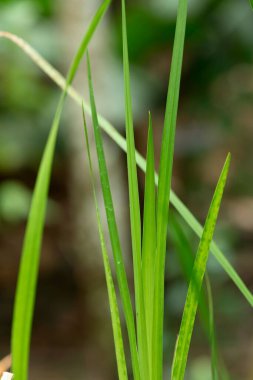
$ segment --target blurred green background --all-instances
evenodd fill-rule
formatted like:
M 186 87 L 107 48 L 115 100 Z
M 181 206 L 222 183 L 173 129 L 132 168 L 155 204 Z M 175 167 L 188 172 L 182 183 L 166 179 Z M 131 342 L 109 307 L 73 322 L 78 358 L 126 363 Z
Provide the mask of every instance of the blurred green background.
M 215 239 L 251 290 L 253 290 L 253 178 L 252 173 L 253 111 L 253 14 L 247 0 L 189 0 L 189 12 L 183 70 L 174 166 L 173 188 L 185 203 L 203 223 L 219 173 L 228 151 L 232 153 L 232 164 Z M 81 378 L 96 380 L 115 379 L 115 363 L 106 291 L 94 217 L 94 211 L 86 168 L 80 109 L 68 100 L 63 117 L 54 166 L 42 256 L 31 351 L 31 378 L 62 380 Z M 8 355 L 14 292 L 25 224 L 36 174 L 59 94 L 59 89 L 12 43 L 0 39 L 0 46 L 0 288 L 0 357 Z M 145 155 L 148 110 L 152 111 L 154 121 L 157 161 L 160 143 L 177 6 L 177 0 L 128 0 L 127 5 L 129 42 L 137 148 Z M 70 61 L 91 17 L 100 1 L 94 0 L 52 1 L 46 0 L 0 0 L 0 29 L 14 33 L 25 39 L 61 72 L 65 75 Z M 222 358 L 231 379 L 253 380 L 253 347 L 252 310 L 212 256 L 208 267 L 213 290 L 217 336 Z M 114 1 L 91 46 L 91 53 L 98 109 L 124 134 L 124 111 L 121 51 L 120 1 Z M 169 242 L 166 279 L 165 352 L 165 374 L 169 369 L 186 293 L 186 285 L 175 254 L 175 247 L 168 231 Z M 130 253 L 126 188 L 126 166 L 124 154 L 105 138 L 117 209 L 125 251 Z M 187 380 L 211 379 L 208 342 L 197 320 L 192 344 Z M 86 86 L 84 65 L 75 83 L 81 93 Z M 196 236 L 179 220 L 195 251 L 198 243 Z M 140 186 L 143 191 L 143 176 L 140 172 Z M 131 255 L 127 253 L 126 262 L 130 263 Z

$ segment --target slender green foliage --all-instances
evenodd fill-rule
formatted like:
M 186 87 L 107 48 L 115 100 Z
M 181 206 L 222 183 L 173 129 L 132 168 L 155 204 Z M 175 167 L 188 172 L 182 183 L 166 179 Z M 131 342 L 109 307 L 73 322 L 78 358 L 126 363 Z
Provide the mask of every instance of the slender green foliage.
M 176 254 L 184 277 L 189 285 L 192 275 L 192 269 L 193 269 L 195 253 L 192 248 L 189 240 L 175 216 L 171 213 L 169 217 L 169 227 L 168 227 L 171 239 L 176 249 Z M 199 303 L 199 312 L 202 326 L 206 334 L 209 336 L 209 322 L 208 301 L 206 300 L 205 293 L 201 292 Z
M 179 0 L 176 28 L 175 35 L 168 92 L 162 141 L 158 185 L 157 210 L 157 249 L 155 267 L 155 284 L 154 297 L 155 301 L 154 306 L 153 335 L 153 366 L 156 380 L 162 380 L 163 348 L 163 327 L 164 305 L 164 278 L 167 232 L 168 206 L 170 195 L 175 134 L 180 84 L 183 55 L 187 14 L 187 0 Z
M 28 367 L 30 347 L 30 341 L 35 299 L 37 281 L 42 237 L 45 220 L 46 207 L 49 183 L 57 135 L 62 111 L 68 87 L 71 83 L 74 77 L 87 46 L 96 28 L 109 5 L 110 0 L 105 0 L 99 8 L 91 22 L 70 68 L 67 78 L 65 88 L 60 98 L 48 139 L 43 155 L 36 182 L 30 211 L 24 239 L 14 307 L 11 348 L 12 352 L 12 369 L 15 376 L 18 380 L 26 380 L 28 377 Z
M 250 4 L 253 10 L 253 0 L 249 0 Z
M 213 240 L 211 243 L 210 250 L 218 262 L 224 270 L 236 285 L 247 301 L 253 308 L 253 295 L 251 291 L 247 287 L 221 250 Z M 203 233 L 203 228 L 201 225 L 191 212 L 187 208 L 179 198 L 173 193 L 170 200 L 171 202 L 178 211 L 182 217 L 186 222 L 200 239 Z
M 33 316 L 35 296 L 39 263 L 39 257 L 45 216 L 46 208 L 46 200 L 48 189 L 53 154 L 57 133 L 57 126 L 60 116 L 60 109 L 58 108 L 53 126 L 50 133 L 37 178 L 34 192 L 22 250 L 21 264 L 19 272 L 18 281 L 15 299 L 12 332 L 12 370 L 16 378 L 22 380 L 26 380 L 28 376 L 28 367 L 30 347 L 30 340 Z
M 212 380 L 219 380 L 219 376 L 218 369 L 219 366 L 218 361 L 218 356 L 216 340 L 215 334 L 214 319 L 213 301 L 212 292 L 210 281 L 208 276 L 206 274 L 205 278 L 208 300 L 209 321 L 209 339 L 211 346 L 211 362 L 212 376 Z
M 150 377 L 152 380 L 152 340 L 153 338 L 152 333 L 153 319 L 154 285 L 154 268 L 156 248 L 156 205 L 155 182 L 155 172 L 154 149 L 153 129 L 152 126 L 151 114 L 149 112 L 149 127 L 148 132 L 147 155 L 147 164 L 145 185 L 144 208 L 143 225 L 142 248 L 142 266 L 144 301 L 146 318 L 147 336 L 148 354 Z
M 192 276 L 188 290 L 180 329 L 177 342 L 173 362 L 171 380 L 183 380 L 184 376 L 193 328 L 203 279 L 206 269 L 207 260 L 211 242 L 213 238 L 214 231 L 219 211 L 221 201 L 228 173 L 230 162 L 230 155 L 229 153 L 217 185 L 209 211 L 207 217 L 194 264 Z
M 123 259 L 122 251 L 120 243 L 118 230 L 117 226 L 112 198 L 108 173 L 106 163 L 101 133 L 98 122 L 96 107 L 93 88 L 89 55 L 87 55 L 88 69 L 88 77 L 90 97 L 90 101 L 92 112 L 92 118 L 99 168 L 101 184 L 103 195 L 111 243 L 119 288 L 126 322 L 129 339 L 133 369 L 135 380 L 140 378 L 139 370 L 138 355 L 137 350 L 135 326 L 131 301 Z
M 217 342 L 214 324 L 213 298 L 212 295 L 211 286 L 208 274 L 206 272 L 205 277 L 206 292 L 202 291 L 199 298 L 199 304 L 198 308 L 202 327 L 207 336 L 211 350 L 211 362 L 212 366 L 213 380 L 217 379 L 218 373 L 222 372 L 221 360 L 220 360 L 218 351 Z M 169 232 L 175 247 L 177 256 L 184 276 L 189 285 L 191 278 L 194 282 L 195 280 L 194 276 L 192 279 L 192 271 L 194 263 L 194 253 L 189 240 L 176 217 L 171 212 L 169 219 Z
M 134 278 L 136 315 L 138 350 L 139 354 L 140 370 L 142 379 L 149 379 L 149 373 L 147 364 L 148 360 L 147 338 L 146 331 L 146 323 L 143 292 L 142 272 L 141 255 L 141 224 L 139 198 L 135 149 L 134 134 L 130 84 L 129 62 L 128 53 L 126 17 L 125 0 L 122 0 L 122 30 L 123 52 L 124 85 L 125 99 L 125 117 L 126 131 L 127 153 L 128 182 L 129 188 L 130 221 L 131 229 Z
M 100 213 L 98 205 L 95 187 L 95 183 L 92 164 L 90 150 L 89 145 L 89 141 L 86 122 L 85 118 L 84 109 L 83 110 L 83 116 L 85 137 L 89 167 L 94 199 L 99 235 L 103 259 L 105 273 L 108 293 L 109 301 L 113 332 L 116 355 L 119 380 L 128 380 L 124 348 L 121 327 L 119 312 L 117 303 L 117 299 L 112 276 L 109 259 L 105 242 L 102 226 Z
M 66 85 L 66 79 L 47 61 L 35 50 L 26 42 L 21 38 L 12 33 L 0 31 L 0 38 L 8 39 L 16 45 L 49 77 L 61 88 L 64 89 Z M 253 295 L 236 271 L 226 258 L 224 254 L 214 241 L 211 244 L 210 249 L 215 258 L 240 291 L 249 304 L 253 307 Z M 170 201 L 171 203 L 197 236 L 201 237 L 203 231 L 203 227 L 196 218 L 172 190 L 170 191 Z M 102 115 L 98 114 L 98 121 L 100 126 L 107 134 L 122 150 L 126 152 L 126 140 L 109 121 L 105 119 Z M 68 95 L 78 104 L 81 106 L 84 101 L 84 109 L 87 114 L 91 115 L 91 110 L 90 106 L 74 88 L 68 85 L 67 91 Z M 136 162 L 140 169 L 145 172 L 146 170 L 146 161 L 136 150 Z M 158 185 L 158 176 L 156 173 L 155 181 Z
M 163 328 L 164 306 L 164 279 L 169 205 L 170 201 L 195 232 L 201 239 L 192 272 L 172 367 L 172 380 L 183 380 L 198 304 L 206 313 L 206 305 L 200 295 L 210 248 L 216 258 L 233 280 L 250 304 L 253 305 L 253 296 L 220 250 L 212 240 L 229 167 L 230 155 L 228 156 L 216 188 L 204 228 L 198 222 L 190 212 L 171 190 L 175 135 L 188 5 L 188 0 L 178 0 L 178 10 L 166 107 L 160 159 L 159 176 L 155 173 L 154 146 L 152 123 L 150 114 L 146 162 L 135 149 L 128 49 L 125 0 L 121 0 L 122 12 L 122 31 L 126 140 L 102 117 L 97 114 L 92 81 L 90 61 L 87 53 L 90 106 L 70 87 L 84 53 L 96 28 L 110 4 L 110 0 L 105 0 L 99 8 L 84 37 L 71 66 L 66 80 L 35 51 L 21 39 L 5 32 L 0 32 L 0 37 L 9 38 L 18 45 L 57 83 L 63 88 L 43 155 L 37 178 L 25 235 L 15 301 L 12 335 L 13 371 L 17 380 L 27 380 L 31 330 L 38 273 L 42 237 L 45 220 L 47 198 L 55 147 L 62 110 L 68 92 L 82 107 L 87 153 L 94 198 L 98 228 L 109 300 L 119 379 L 124 380 L 128 379 L 118 304 L 107 249 L 105 243 L 97 200 L 85 116 L 85 111 L 92 116 L 101 183 L 118 284 L 127 328 L 134 378 L 136 380 L 163 380 Z M 99 124 L 127 154 L 130 218 L 132 245 L 136 317 L 136 327 L 114 210 L 101 133 Z M 210 316 L 208 322 L 212 355 L 212 371 L 214 380 L 219 378 L 213 315 L 212 295 L 210 285 L 207 278 L 208 307 Z M 136 164 L 146 172 L 143 229 L 141 225 L 139 194 Z M 157 199 L 154 185 L 158 185 Z

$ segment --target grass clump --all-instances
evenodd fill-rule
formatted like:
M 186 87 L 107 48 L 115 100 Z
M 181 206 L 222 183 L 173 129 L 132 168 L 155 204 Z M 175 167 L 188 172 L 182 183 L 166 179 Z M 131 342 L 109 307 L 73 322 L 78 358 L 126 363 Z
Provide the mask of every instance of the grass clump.
M 161 149 L 159 175 L 155 171 L 153 130 L 151 114 L 149 114 L 148 125 L 147 157 L 146 161 L 137 153 L 135 148 L 127 36 L 127 29 L 125 0 L 121 0 L 122 14 L 122 33 L 125 111 L 126 140 L 103 118 L 97 113 L 92 79 L 90 59 L 87 54 L 90 104 L 84 102 L 71 86 L 73 79 L 90 41 L 105 12 L 110 4 L 110 0 L 104 0 L 90 24 L 72 64 L 66 80 L 62 77 L 30 47 L 17 37 L 0 31 L 0 37 L 7 37 L 16 43 L 63 89 L 38 173 L 24 241 L 16 295 L 13 321 L 12 340 L 13 371 L 17 380 L 27 380 L 31 331 L 38 273 L 41 243 L 45 218 L 47 196 L 56 141 L 62 111 L 66 95 L 70 94 L 82 107 L 83 111 L 85 138 L 99 234 L 109 300 L 119 380 L 126 380 L 131 371 L 127 368 L 125 354 L 126 347 L 123 340 L 118 301 L 116 294 L 118 288 L 126 326 L 131 359 L 132 372 L 135 380 L 163 380 L 163 329 L 164 307 L 164 280 L 169 209 L 167 205 L 171 202 L 188 224 L 201 239 L 195 260 L 191 257 L 187 264 L 183 253 L 182 260 L 189 286 L 173 361 L 171 375 L 171 380 L 180 380 L 184 378 L 190 344 L 197 310 L 199 303 L 208 330 L 212 354 L 213 379 L 218 378 L 218 357 L 215 338 L 211 289 L 207 279 L 207 303 L 201 292 L 208 256 L 210 250 L 240 290 L 249 303 L 253 306 L 253 296 L 213 240 L 213 236 L 230 163 L 230 155 L 228 155 L 219 179 L 210 207 L 204 227 L 200 225 L 196 219 L 171 190 L 174 146 L 187 14 L 187 0 L 179 0 L 175 35 Z M 100 125 L 127 154 L 127 165 L 134 282 L 134 308 L 132 304 L 115 215 Z M 94 179 L 85 116 L 86 112 L 92 116 L 92 120 L 99 168 L 100 179 L 104 202 L 117 282 L 117 286 L 114 285 L 111 266 L 104 237 L 94 184 Z M 141 220 L 139 194 L 137 175 L 137 165 L 146 171 L 143 224 Z M 186 252 L 181 232 L 174 222 L 172 229 L 182 252 Z
M 164 281 L 166 246 L 168 222 L 168 205 L 170 194 L 176 122 L 186 21 L 187 9 L 187 2 L 183 0 L 179 2 L 178 16 L 168 93 L 168 98 L 165 115 L 158 182 L 158 191 L 156 195 L 155 186 L 154 147 L 151 113 L 149 119 L 144 209 L 143 227 L 141 222 L 133 124 L 127 38 L 125 2 L 122 0 L 123 69 L 124 73 L 125 103 L 125 113 L 129 199 L 134 281 L 136 333 L 134 326 L 127 323 L 134 379 L 163 380 L 163 322 L 164 300 Z M 228 171 L 230 159 L 230 154 L 227 159 L 217 185 L 207 218 L 194 264 L 180 330 L 174 357 L 171 376 L 171 380 L 183 380 L 192 332 L 208 256 Z M 117 230 L 111 193 L 101 135 L 98 124 L 91 73 L 90 61 L 88 57 L 88 75 L 93 124 L 101 182 L 107 219 L 119 288 L 123 287 L 118 272 L 118 265 L 124 266 Z M 130 302 L 125 308 L 123 299 L 123 306 L 126 323 L 128 313 L 132 316 L 133 310 Z M 117 262 L 117 256 L 114 251 L 116 237 L 121 260 Z M 128 289 L 127 283 L 124 282 L 125 289 Z
M 93 172 L 92 162 L 90 153 L 88 133 L 87 130 L 87 126 L 85 118 L 84 109 L 83 111 L 83 116 L 85 137 L 89 164 L 90 175 L 92 186 L 95 205 L 98 228 L 102 252 L 105 273 L 108 292 L 108 294 L 112 323 L 113 332 L 115 349 L 116 355 L 119 378 L 123 380 L 127 380 L 128 378 L 126 366 L 126 362 L 121 328 L 119 312 L 117 301 L 116 293 L 113 281 L 111 269 L 108 255 L 103 232 L 102 227 L 101 219 L 95 188 L 95 184 Z

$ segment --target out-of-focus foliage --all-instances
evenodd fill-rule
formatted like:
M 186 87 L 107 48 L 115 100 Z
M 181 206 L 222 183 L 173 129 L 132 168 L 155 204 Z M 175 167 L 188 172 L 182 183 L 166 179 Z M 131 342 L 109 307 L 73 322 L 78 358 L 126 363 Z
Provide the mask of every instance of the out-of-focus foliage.
M 1 171 L 9 172 L 26 168 L 32 168 L 38 161 L 48 131 L 48 127 L 54 107 L 54 92 L 50 84 L 24 55 L 8 42 L 1 40 L 0 49 L 1 58 L 0 67 L 0 116 L 1 134 L 0 143 Z M 57 62 L 57 37 L 55 27 L 44 15 L 44 10 L 48 16 L 49 9 L 43 1 L 9 1 L 0 3 L 0 21 L 1 29 L 11 31 L 22 36 L 35 46 L 39 46 L 40 52 L 51 62 Z
M 7 41 L 1 41 L 0 46 L 0 164 L 0 224 L 3 228 L 5 224 L 16 226 L 24 223 L 28 213 L 35 175 L 49 129 L 56 102 L 58 92 L 48 79 L 43 75 L 37 69 L 20 51 Z M 54 8 L 51 1 L 22 1 L 0 1 L 0 29 L 10 31 L 26 39 L 42 53 L 48 60 L 57 65 L 59 61 L 59 54 L 61 43 L 58 38 L 57 28 L 54 21 Z M 54 222 L 58 217 L 58 208 L 56 203 L 50 200 L 48 210 L 47 221 Z M 58 146 L 58 153 L 62 152 L 62 142 Z M 12 236 L 13 242 L 16 236 Z
M 21 184 L 17 182 L 13 181 L 4 181 L 0 186 L 0 217 L 3 221 L 8 222 L 14 222 L 24 221 L 27 216 L 31 198 L 30 192 Z

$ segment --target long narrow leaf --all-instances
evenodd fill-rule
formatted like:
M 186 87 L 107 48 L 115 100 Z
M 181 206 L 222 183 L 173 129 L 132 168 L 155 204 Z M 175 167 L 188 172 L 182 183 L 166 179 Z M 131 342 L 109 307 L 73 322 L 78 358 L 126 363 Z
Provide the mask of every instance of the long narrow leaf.
M 93 88 L 89 55 L 87 54 L 89 90 L 90 94 L 90 101 L 92 112 L 92 117 L 93 125 L 99 168 L 101 184 L 103 195 L 111 244 L 113 253 L 116 272 L 123 307 L 127 328 L 131 353 L 133 369 L 135 380 L 140 378 L 138 358 L 135 327 L 132 305 L 131 300 L 123 258 L 122 252 L 116 220 L 110 187 L 110 183 L 106 163 L 101 132 L 98 122 L 96 107 Z
M 150 113 L 149 116 L 148 143 L 147 146 L 147 164 L 145 185 L 144 206 L 143 227 L 142 250 L 142 263 L 143 283 L 144 301 L 146 316 L 147 336 L 147 340 L 149 359 L 149 365 L 150 377 L 152 380 L 152 336 L 153 314 L 154 284 L 154 270 L 156 247 L 156 208 L 155 181 L 154 143 L 151 115 Z
M 56 84 L 61 88 L 64 89 L 66 84 L 66 80 L 58 71 L 24 40 L 16 35 L 5 31 L 0 31 L 0 38 L 4 38 L 9 40 L 17 46 Z M 249 304 L 253 307 L 253 295 L 236 271 L 226 258 L 224 254 L 214 241 L 212 243 L 210 249 L 215 258 L 240 291 Z M 191 212 L 178 197 L 171 189 L 170 198 L 171 203 L 197 236 L 201 237 L 203 231 L 203 227 Z M 98 114 L 98 120 L 101 127 L 108 135 L 122 150 L 126 152 L 126 142 L 124 138 L 111 123 L 102 116 Z M 67 93 L 75 102 L 81 106 L 83 101 L 86 114 L 91 115 L 91 109 L 89 105 L 73 87 L 68 86 Z M 140 169 L 145 172 L 146 168 L 146 161 L 136 150 L 136 162 Z M 158 177 L 156 174 L 156 186 L 158 183 Z
M 222 371 L 221 361 L 219 357 L 217 342 L 215 331 L 214 322 L 213 301 L 210 281 L 207 272 L 205 278 L 206 292 L 202 291 L 199 298 L 199 310 L 200 320 L 205 333 L 207 335 L 211 351 L 211 362 L 212 366 L 213 380 L 217 380 L 217 373 Z M 169 227 L 170 235 L 171 236 L 176 249 L 176 253 L 184 275 L 188 284 L 189 284 L 192 276 L 192 271 L 194 263 L 194 253 L 192 249 L 190 241 L 184 232 L 180 224 L 171 212 L 169 219 L 170 221 Z M 196 281 L 193 277 L 192 281 Z
M 103 259 L 105 273 L 109 300 L 110 310 L 111 315 L 115 349 L 116 355 L 119 380 L 128 380 L 124 349 L 121 326 L 116 294 L 111 271 L 110 264 L 104 237 L 102 226 L 100 213 L 97 200 L 93 170 L 91 158 L 87 128 L 85 119 L 84 108 L 83 110 L 83 116 L 85 137 L 89 167 L 94 199 L 99 235 Z
M 157 380 L 162 380 L 163 348 L 163 327 L 164 305 L 164 277 L 167 233 L 168 213 L 168 205 L 170 196 L 175 135 L 180 84 L 184 45 L 187 14 L 187 0 L 179 0 L 175 37 L 173 49 L 171 68 L 166 108 L 162 141 L 158 186 L 157 207 L 157 250 L 155 268 L 155 295 L 154 314 L 153 331 L 154 335 L 153 348 L 153 361 L 154 371 Z
M 176 253 L 183 275 L 189 285 L 192 275 L 192 271 L 194 263 L 195 254 L 193 250 L 189 239 L 184 232 L 182 227 L 172 212 L 169 217 L 169 233 L 173 243 L 176 249 Z M 203 291 L 200 296 L 199 303 L 199 310 L 200 318 L 203 329 L 205 333 L 209 336 L 209 319 L 208 302 L 205 296 L 205 292 Z
M 218 361 L 218 356 L 216 339 L 215 335 L 214 318 L 213 303 L 213 299 L 210 281 L 208 276 L 206 274 L 205 279 L 208 299 L 209 317 L 209 338 L 211 346 L 211 362 L 212 376 L 212 380 L 219 380 Z
M 188 290 L 180 329 L 175 352 L 173 362 L 171 380 L 183 380 L 184 378 L 185 371 L 194 323 L 201 289 L 204 275 L 206 270 L 206 266 L 211 242 L 213 238 L 214 231 L 219 211 L 221 201 L 228 173 L 230 162 L 230 153 L 227 158 L 218 182 L 212 201 L 207 217 L 194 264 L 192 278 Z
M 105 0 L 98 10 L 91 22 L 70 68 L 64 90 L 61 96 L 43 155 L 36 182 L 23 245 L 22 253 L 15 300 L 11 342 L 12 350 L 12 366 L 13 372 L 18 380 L 26 380 L 28 377 L 28 367 L 30 347 L 30 341 L 34 309 L 34 305 L 39 265 L 42 237 L 45 220 L 46 207 L 49 183 L 57 135 L 62 111 L 68 87 L 71 83 L 74 77 L 80 62 L 90 40 L 96 28 L 109 5 L 110 0 Z
M 224 254 L 215 242 L 216 241 L 211 242 L 210 250 L 218 262 L 234 283 L 251 306 L 253 308 L 253 295 L 236 271 L 225 256 Z M 176 195 L 176 194 L 172 192 L 170 201 L 178 211 L 182 217 L 186 222 L 189 225 L 200 239 L 203 233 L 203 228 L 199 221 L 195 217 L 191 212 Z
M 126 131 L 127 153 L 128 180 L 129 190 L 130 218 L 132 245 L 133 261 L 134 275 L 135 297 L 137 328 L 138 352 L 139 352 L 140 370 L 142 379 L 149 379 L 148 368 L 147 364 L 148 360 L 148 355 L 146 329 L 145 311 L 144 306 L 141 258 L 141 226 L 138 183 L 135 153 L 134 130 L 133 125 L 132 104 L 130 84 L 128 49 L 127 35 L 126 18 L 125 0 L 122 0 L 122 32 L 123 54 L 124 83 L 125 101 L 125 117 Z

